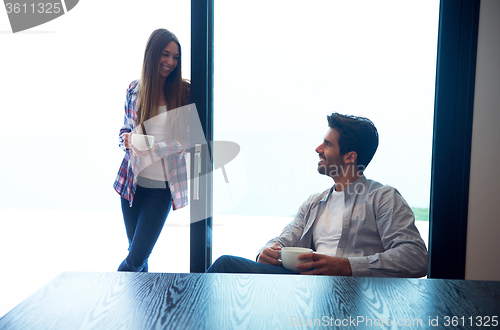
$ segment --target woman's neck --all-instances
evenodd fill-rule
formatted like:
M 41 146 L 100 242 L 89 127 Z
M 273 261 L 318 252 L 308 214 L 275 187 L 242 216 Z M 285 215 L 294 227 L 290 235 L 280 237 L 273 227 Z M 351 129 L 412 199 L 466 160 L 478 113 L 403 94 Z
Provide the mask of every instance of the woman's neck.
M 158 106 L 166 106 L 166 102 L 165 95 L 163 91 L 164 91 L 164 87 L 165 81 L 167 79 L 162 79 L 160 82 L 161 89 L 160 90 L 158 103 Z

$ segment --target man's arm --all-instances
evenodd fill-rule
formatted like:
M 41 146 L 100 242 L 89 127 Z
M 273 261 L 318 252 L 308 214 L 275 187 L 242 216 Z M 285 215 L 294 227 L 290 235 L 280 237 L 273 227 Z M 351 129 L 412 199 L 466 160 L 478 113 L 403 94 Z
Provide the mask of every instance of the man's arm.
M 307 263 L 297 264 L 297 268 L 304 270 L 299 273 L 302 275 L 320 275 L 343 276 L 352 276 L 352 272 L 348 258 L 342 258 L 334 257 L 322 254 L 312 253 L 307 253 L 299 256 L 300 260 L 306 259 L 310 259 L 313 261 Z M 306 271 L 311 268 L 313 270 Z
M 378 230 L 384 250 L 386 251 L 369 256 L 361 257 L 348 257 L 353 276 L 404 277 L 421 277 L 427 275 L 429 259 L 426 247 L 415 225 L 414 215 L 410 208 L 396 189 L 389 187 L 383 187 L 376 192 L 373 201 L 373 209 Z
M 262 248 L 260 250 L 257 256 L 256 260 L 259 261 L 259 258 L 265 249 L 271 248 L 277 244 L 281 247 L 285 247 L 298 246 L 299 241 L 303 234 L 306 224 L 309 220 L 310 212 L 311 205 L 313 201 L 318 195 L 316 194 L 311 196 L 300 206 L 296 215 L 292 221 L 284 228 L 279 236 L 272 239 Z
M 264 248 L 264 249 L 257 257 L 257 262 L 268 264 L 270 265 L 281 266 L 281 261 L 279 261 L 279 253 L 276 251 L 281 250 L 281 247 L 279 243 L 275 243 L 274 245 L 269 248 Z

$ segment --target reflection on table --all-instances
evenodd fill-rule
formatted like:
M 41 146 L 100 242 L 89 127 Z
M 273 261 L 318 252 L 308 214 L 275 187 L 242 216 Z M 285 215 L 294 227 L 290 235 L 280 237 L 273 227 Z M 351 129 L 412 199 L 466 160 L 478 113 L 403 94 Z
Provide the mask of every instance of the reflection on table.
M 470 329 L 480 325 L 499 326 L 498 314 L 500 310 L 500 282 L 420 279 L 364 278 L 288 275 L 132 273 L 101 273 L 65 272 L 56 278 L 10 312 L 0 320 L 0 329 L 275 329 L 295 327 L 319 328 L 330 326 L 346 329 L 385 327 L 427 328 L 433 326 Z

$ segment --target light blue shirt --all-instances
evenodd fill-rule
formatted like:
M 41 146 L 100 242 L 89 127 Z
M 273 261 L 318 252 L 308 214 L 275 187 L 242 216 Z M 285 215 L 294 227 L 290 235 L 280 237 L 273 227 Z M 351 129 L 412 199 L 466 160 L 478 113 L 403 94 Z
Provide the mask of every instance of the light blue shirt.
M 337 257 L 348 258 L 352 271 L 353 276 L 378 277 L 421 277 L 427 274 L 429 261 L 426 246 L 415 225 L 414 213 L 403 198 L 395 188 L 370 180 L 363 176 L 344 189 L 345 209 L 342 222 L 342 231 L 336 253 Z M 281 235 L 269 241 L 263 249 L 278 243 L 283 247 L 291 246 L 306 247 L 315 250 L 313 235 L 313 226 L 334 187 L 323 192 L 312 195 L 302 204 L 292 222 L 283 229 Z

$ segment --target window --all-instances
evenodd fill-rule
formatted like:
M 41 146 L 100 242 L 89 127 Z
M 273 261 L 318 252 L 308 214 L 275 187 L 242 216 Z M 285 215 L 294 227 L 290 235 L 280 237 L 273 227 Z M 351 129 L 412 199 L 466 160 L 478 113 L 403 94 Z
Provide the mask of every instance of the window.
M 366 171 L 367 177 L 396 187 L 415 211 L 422 236 L 427 240 L 436 59 L 439 2 L 368 1 L 348 2 L 342 1 L 286 2 L 236 2 L 217 0 L 215 4 L 214 51 L 214 140 L 237 142 L 241 146 L 240 154 L 225 167 L 228 184 L 221 170 L 214 171 L 214 203 L 213 260 L 225 253 L 253 259 L 268 240 L 278 235 L 295 214 L 298 208 L 309 195 L 330 188 L 334 181 L 316 172 L 317 156 L 314 150 L 320 143 L 327 129 L 326 115 L 333 111 L 364 116 L 373 120 L 380 133 L 379 149 Z

